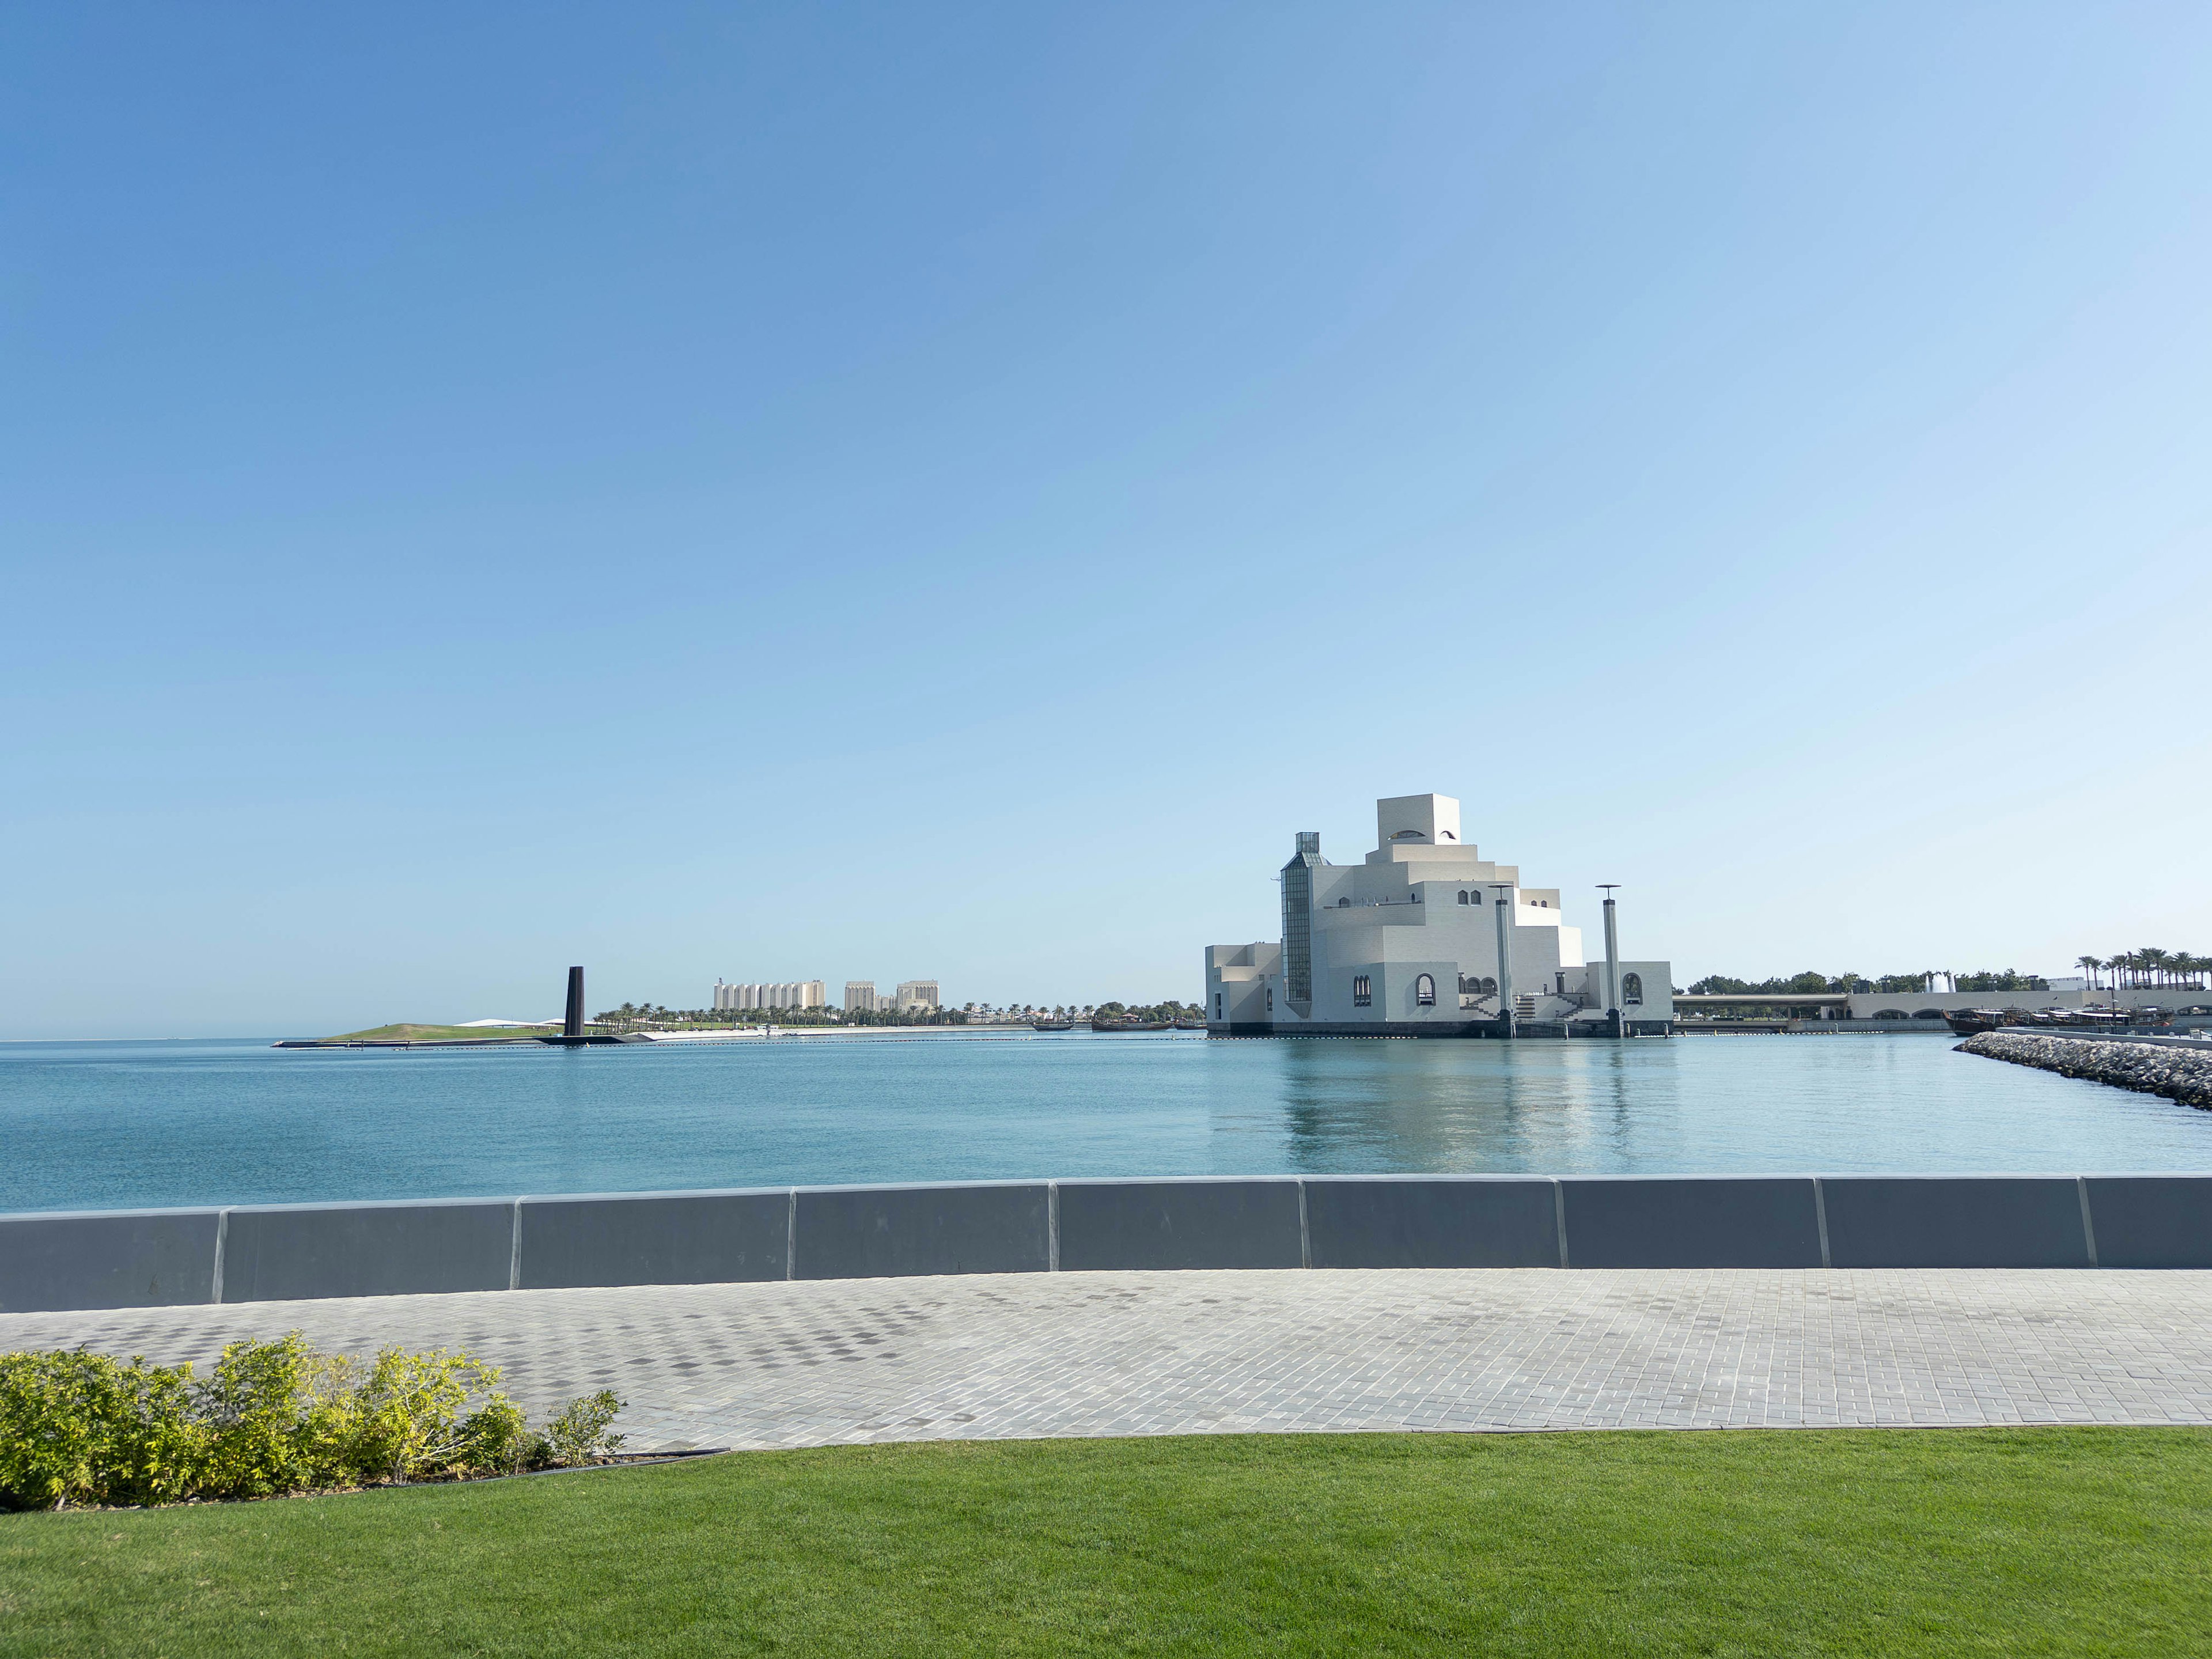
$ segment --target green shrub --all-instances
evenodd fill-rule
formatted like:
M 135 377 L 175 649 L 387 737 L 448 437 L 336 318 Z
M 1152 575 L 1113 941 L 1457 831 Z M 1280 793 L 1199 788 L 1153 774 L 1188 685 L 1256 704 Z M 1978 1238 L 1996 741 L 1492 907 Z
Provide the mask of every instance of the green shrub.
M 608 1432 L 609 1426 L 622 1407 L 622 1403 L 611 1390 L 605 1390 L 574 1400 L 548 1425 L 544 1436 L 551 1463 L 566 1466 L 583 1463 L 596 1456 L 617 1452 L 626 1437 Z
M 209 1436 L 199 1491 L 224 1497 L 258 1497 L 330 1482 L 341 1466 L 319 1442 L 318 1381 L 335 1364 L 319 1356 L 296 1331 L 274 1341 L 228 1344 L 196 1399 L 197 1414 Z
M 207 1431 L 191 1417 L 191 1366 L 161 1367 L 76 1351 L 0 1354 L 0 1505 L 42 1508 L 93 1504 L 149 1504 L 175 1501 L 193 1491 L 206 1455 Z
M 545 1440 L 529 1431 L 524 1413 L 502 1395 L 495 1395 L 459 1423 L 460 1462 L 465 1467 L 491 1474 L 511 1474 L 544 1466 L 549 1460 Z
M 442 1349 L 418 1354 L 390 1346 L 381 1350 L 354 1395 L 357 1413 L 352 1428 L 350 1464 L 368 1475 L 395 1480 L 440 1474 L 468 1472 L 461 1461 L 465 1443 L 458 1428 L 464 1408 L 475 1393 L 491 1393 L 500 1377 L 496 1369 L 483 1367 L 465 1354 L 448 1354 Z
M 464 1354 L 384 1348 L 369 1365 L 316 1352 L 297 1331 L 271 1341 L 229 1344 L 204 1382 L 196 1381 L 189 1364 L 169 1368 L 82 1352 L 22 1352 L 0 1356 L 0 1508 L 58 1508 L 77 1504 L 153 1504 L 197 1497 L 248 1498 L 375 1482 L 508 1474 L 611 1454 L 623 1438 L 607 1431 L 622 1403 L 608 1390 L 573 1401 L 539 1433 L 532 1432 L 522 1412 L 497 1389 L 501 1372 Z

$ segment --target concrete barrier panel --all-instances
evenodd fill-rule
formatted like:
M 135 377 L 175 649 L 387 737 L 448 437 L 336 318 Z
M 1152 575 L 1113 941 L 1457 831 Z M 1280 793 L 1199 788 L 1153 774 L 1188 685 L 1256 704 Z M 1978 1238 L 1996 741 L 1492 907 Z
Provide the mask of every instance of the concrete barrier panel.
M 1822 1178 L 1832 1262 L 1834 1267 L 2082 1267 L 2089 1265 L 2077 1182 L 2070 1177 L 1923 1177 L 1843 1176 Z
M 1298 1184 L 1293 1178 L 1215 1181 L 1083 1181 L 1059 1184 L 1060 1267 L 1064 1270 L 1176 1270 L 1216 1268 L 1297 1268 L 1303 1266 Z
M 531 1199 L 521 1203 L 519 1289 L 740 1282 L 786 1279 L 791 1197 L 787 1189 L 725 1193 Z
M 1585 1177 L 1561 1181 L 1570 1266 L 1577 1267 L 1818 1267 L 1822 1265 L 1814 1186 L 1808 1177 Z
M 1544 1178 L 1310 1178 L 1304 1181 L 1310 1266 L 1315 1268 L 1557 1267 L 1559 1264 L 1553 1184 Z
M 803 1279 L 1039 1272 L 1049 1267 L 1048 1191 L 1045 1182 L 934 1186 L 801 1188 L 797 1194 L 793 1277 Z
M 2091 1176 L 2087 1179 L 2098 1262 L 2101 1267 L 2155 1268 L 2212 1268 L 2212 1176 Z
M 229 1213 L 223 1263 L 223 1297 L 226 1303 L 508 1289 L 513 1246 L 513 1205 L 510 1200 L 464 1201 L 234 1209 Z
M 211 1209 L 0 1217 L 0 1313 L 147 1307 L 208 1302 L 212 1298 L 219 1212 Z

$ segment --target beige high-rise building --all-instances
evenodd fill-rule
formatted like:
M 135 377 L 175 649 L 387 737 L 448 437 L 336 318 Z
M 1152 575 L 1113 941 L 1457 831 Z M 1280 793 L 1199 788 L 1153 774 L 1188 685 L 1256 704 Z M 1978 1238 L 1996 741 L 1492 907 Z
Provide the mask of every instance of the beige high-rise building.
M 878 1012 L 879 999 L 872 981 L 847 981 L 844 989 L 843 1006 L 846 1012 Z
M 717 1011 L 800 1011 L 827 1006 L 826 982 L 816 980 L 808 981 L 726 984 L 718 981 L 714 990 L 714 1008 Z

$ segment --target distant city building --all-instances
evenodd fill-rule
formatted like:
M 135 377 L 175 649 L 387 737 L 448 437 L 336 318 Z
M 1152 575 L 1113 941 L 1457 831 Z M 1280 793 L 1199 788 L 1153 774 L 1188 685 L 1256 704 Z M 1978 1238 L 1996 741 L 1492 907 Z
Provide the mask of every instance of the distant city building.
M 801 1011 L 827 1006 L 826 982 L 819 980 L 792 982 L 726 984 L 718 980 L 713 992 L 714 1011 Z
M 1565 925 L 1559 890 L 1522 887 L 1516 867 L 1485 860 L 1460 839 L 1460 803 L 1433 793 L 1377 801 L 1378 846 L 1359 865 L 1332 866 L 1320 854 L 1318 834 L 1303 832 L 1281 876 L 1282 939 L 1206 949 L 1206 1012 L 1210 1030 L 1228 1035 L 1363 1034 L 1482 1036 L 1503 1034 L 1504 1014 L 1558 1034 L 1602 1026 L 1616 1008 L 1626 1030 L 1664 1034 L 1674 1021 L 1670 963 L 1662 960 L 1586 960 L 1580 929 Z
M 874 1012 L 878 1007 L 878 994 L 872 981 L 847 981 L 844 989 L 843 1008 L 848 1012 Z
M 939 987 L 935 980 L 918 980 L 900 982 L 892 1001 L 896 1012 L 936 1011 L 939 1006 Z

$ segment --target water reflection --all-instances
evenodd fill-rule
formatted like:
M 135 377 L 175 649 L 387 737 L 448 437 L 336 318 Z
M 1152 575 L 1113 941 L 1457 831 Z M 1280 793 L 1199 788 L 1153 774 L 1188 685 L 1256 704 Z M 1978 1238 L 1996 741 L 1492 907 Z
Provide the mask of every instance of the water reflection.
M 1301 1171 L 1553 1170 L 1564 1157 L 1578 1168 L 1626 1168 L 1636 1163 L 1642 1141 L 1674 1139 L 1680 1106 L 1675 1044 L 1440 1042 L 1346 1040 L 1277 1042 L 1265 1045 L 1283 1114 L 1285 1166 Z M 1217 1126 L 1234 1139 L 1244 1132 L 1244 1113 L 1240 1109 Z
M 2195 1170 L 2212 1168 L 2212 1113 L 1958 1054 L 1942 1037 L 1911 1037 L 1699 1038 L 1610 1043 L 950 1037 L 889 1042 L 836 1040 L 661 1049 L 277 1053 L 256 1045 L 0 1045 L 0 1210 L 1052 1176 L 1296 1173 Z

